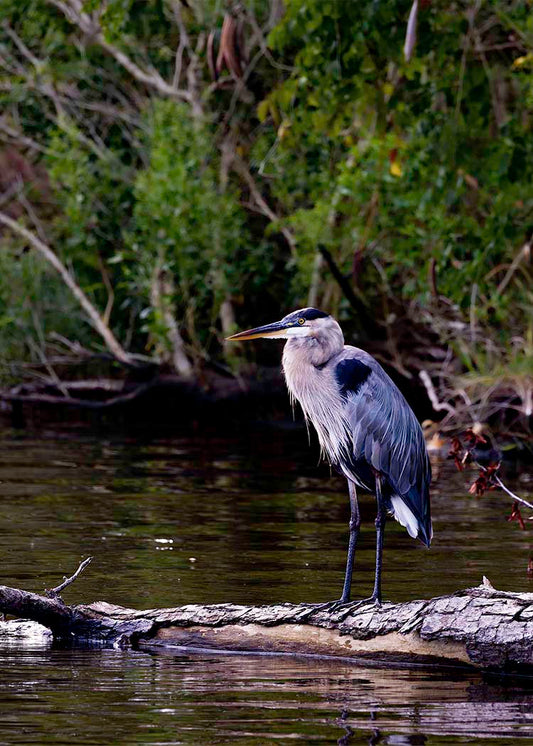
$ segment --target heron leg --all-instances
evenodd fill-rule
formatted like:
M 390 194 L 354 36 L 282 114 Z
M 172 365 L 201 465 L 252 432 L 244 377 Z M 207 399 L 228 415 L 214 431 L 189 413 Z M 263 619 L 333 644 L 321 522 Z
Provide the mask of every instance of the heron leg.
M 386 520 L 386 508 L 384 504 L 381 488 L 381 475 L 376 473 L 376 483 L 377 515 L 375 522 L 377 535 L 376 544 L 376 560 L 375 581 L 372 599 L 376 604 L 381 605 L 381 580 L 382 564 L 383 546 L 384 532 Z
M 346 567 L 345 576 L 342 594 L 340 601 L 342 603 L 346 603 L 350 600 L 350 596 L 354 559 L 361 521 L 357 498 L 356 485 L 350 480 L 348 480 L 350 507 L 349 542 Z

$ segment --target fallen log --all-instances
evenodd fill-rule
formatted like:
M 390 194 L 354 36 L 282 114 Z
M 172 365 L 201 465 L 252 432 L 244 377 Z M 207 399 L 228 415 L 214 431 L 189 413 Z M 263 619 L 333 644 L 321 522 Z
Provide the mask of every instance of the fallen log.
M 75 644 L 118 646 L 161 646 L 185 648 L 189 650 L 216 650 L 336 656 L 376 664 L 440 663 L 466 665 L 504 672 L 533 673 L 533 593 L 517 593 L 497 591 L 485 579 L 483 585 L 446 596 L 397 604 L 385 603 L 379 607 L 363 602 L 331 608 L 321 605 L 287 603 L 252 607 L 228 603 L 212 605 L 190 604 L 175 608 L 136 610 L 102 602 L 69 606 L 53 591 L 50 597 L 0 585 L 0 611 L 13 616 L 32 620 L 49 628 L 55 640 L 68 640 Z M 0 626 L 0 635 L 5 634 L 10 622 Z M 20 634 L 20 622 L 16 634 Z

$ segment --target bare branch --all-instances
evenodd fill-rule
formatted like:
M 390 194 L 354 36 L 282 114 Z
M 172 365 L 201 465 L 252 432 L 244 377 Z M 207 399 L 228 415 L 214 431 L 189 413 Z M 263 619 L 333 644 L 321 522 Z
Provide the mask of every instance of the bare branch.
M 99 27 L 94 24 L 89 15 L 83 12 L 81 4 L 75 2 L 75 0 L 67 0 L 64 2 L 61 0 L 48 0 L 49 3 L 61 11 L 70 22 L 76 25 L 85 33 L 90 36 L 94 35 L 100 30 Z
M 406 62 L 409 62 L 412 56 L 416 44 L 416 40 L 418 7 L 418 0 L 414 0 L 410 11 L 408 21 L 404 46 L 404 55 Z
M 24 58 L 30 62 L 35 69 L 37 73 L 41 72 L 45 66 L 45 62 L 36 57 L 29 49 L 24 42 L 18 35 L 9 25 L 6 20 L 2 25 L 3 30 L 12 40 Z M 46 82 L 40 82 L 36 87 L 50 97 L 55 106 L 57 115 L 60 116 L 63 111 L 62 106 L 58 98 L 57 93 L 52 85 Z M 26 72 L 21 65 L 20 70 L 33 85 L 35 83 Z
M 506 487 L 506 486 L 498 476 L 498 475 L 494 473 L 493 478 L 497 483 L 500 487 L 503 490 L 514 500 L 520 503 L 533 510 L 533 504 L 518 496 Z
M 36 141 L 24 135 L 11 127 L 0 117 L 0 133 L 4 133 L 9 138 L 29 148 L 46 154 L 49 150 Z
M 233 161 L 235 170 L 245 181 L 256 204 L 260 212 L 272 222 L 278 223 L 280 219 L 270 207 L 263 197 L 252 175 L 244 161 L 236 155 Z M 296 246 L 296 242 L 293 235 L 289 229 L 285 227 L 280 227 L 279 230 L 286 240 L 290 248 L 291 252 L 295 252 Z
M 20 178 L 16 178 L 9 186 L 4 193 L 0 195 L 0 206 L 4 204 L 9 203 L 15 195 L 19 195 L 21 190 L 23 187 L 22 181 Z
M 181 5 L 179 1 L 175 0 L 172 4 L 173 14 L 180 33 L 180 40 L 176 51 L 175 60 L 175 67 L 173 79 L 173 85 L 177 90 L 181 78 L 183 55 L 185 49 L 190 49 L 189 37 L 183 19 L 181 11 Z
M 495 292 L 495 297 L 501 295 L 508 284 L 519 265 L 523 261 L 527 261 L 531 256 L 531 252 L 532 242 L 530 241 L 524 244 L 514 258 L 505 275 L 501 282 L 499 284 Z
M 143 127 L 142 119 L 132 110 L 128 111 L 124 110 L 115 105 L 106 102 L 98 101 L 87 101 L 82 99 L 82 95 L 77 89 L 73 89 L 73 86 L 69 86 L 68 91 L 61 93 L 59 97 L 62 102 L 70 106 L 90 111 L 96 112 L 112 120 L 120 120 L 139 129 Z
M 64 579 L 62 583 L 54 588 L 45 591 L 47 597 L 54 599 L 60 599 L 60 592 L 73 583 L 76 579 L 83 571 L 92 560 L 92 557 L 88 557 L 82 561 L 76 571 L 69 577 Z
M 201 70 L 199 60 L 199 55 L 203 49 L 205 41 L 204 34 L 200 33 L 195 48 L 192 43 L 183 19 L 181 3 L 177 0 L 173 0 L 172 7 L 174 18 L 180 34 L 180 40 L 176 51 L 175 60 L 175 67 L 172 86 L 178 91 L 180 80 L 182 75 L 183 55 L 186 49 L 189 59 L 189 63 L 186 70 L 187 90 L 189 97 L 189 102 L 192 108 L 193 116 L 198 117 L 203 114 L 203 106 L 200 88 Z
M 185 49 L 185 45 L 182 37 L 181 36 L 179 44 L 176 50 L 175 61 L 175 67 L 173 79 L 173 87 L 178 89 L 181 76 L 183 56 L 183 53 Z
M 268 20 L 265 24 L 262 30 L 265 35 L 269 33 L 279 22 L 283 16 L 284 10 L 284 4 L 283 0 L 272 0 L 271 4 L 270 13 Z
M 75 280 L 66 267 L 52 249 L 33 233 L 25 228 L 6 214 L 0 211 L 0 222 L 27 241 L 58 273 L 89 318 L 96 331 L 100 335 L 108 349 L 117 360 L 128 365 L 134 364 L 134 358 L 124 350 L 95 307 Z
M 62 384 L 66 391 L 92 391 L 100 393 L 116 393 L 121 392 L 125 389 L 126 385 L 125 381 L 121 379 L 89 379 L 85 380 L 66 381 Z M 44 376 L 40 376 L 38 381 L 26 382 L 19 384 L 9 390 L 11 395 L 39 393 L 43 387 L 52 387 L 57 386 L 56 379 Z M 36 366 L 40 363 L 32 363 Z M 64 361 L 63 360 L 59 359 L 59 363 Z M 28 366 L 33 364 L 22 364 Z
M 436 411 L 446 411 L 451 414 L 455 414 L 455 409 L 449 404 L 445 402 L 440 402 L 439 400 L 431 379 L 427 371 L 421 369 L 419 376 L 426 389 L 429 398 L 433 408 Z
M 156 90 L 160 95 L 170 98 L 175 98 L 191 103 L 191 97 L 188 92 L 174 87 L 170 85 L 153 69 L 149 72 L 143 70 L 135 63 L 123 52 L 113 45 L 106 41 L 100 33 L 96 39 L 100 46 L 112 56 L 138 81 Z
M 231 101 L 223 121 L 225 127 L 227 127 L 233 115 L 238 100 L 240 99 L 246 102 L 249 97 L 249 93 L 246 84 L 248 79 L 258 62 L 263 56 L 263 51 L 259 50 L 247 66 L 242 75 L 237 81 L 233 92 Z
M 38 235 L 41 240 L 46 243 L 47 241 L 43 226 L 41 221 L 35 212 L 30 202 L 26 197 L 24 193 L 24 183 L 18 176 L 17 181 L 19 181 L 19 189 L 17 197 L 18 200 L 27 212 L 30 219 L 33 224 Z
M 294 72 L 295 68 L 278 62 L 274 58 L 266 43 L 263 31 L 259 25 L 251 8 L 242 6 L 240 9 L 244 17 L 248 22 L 252 28 L 253 34 L 251 41 L 252 46 L 256 41 L 261 50 L 262 54 L 270 63 L 274 68 L 288 72 Z
M 3 21 L 2 27 L 6 34 L 10 37 L 21 53 L 33 66 L 39 69 L 43 64 L 28 48 L 22 40 L 6 21 Z
M 70 397 L 68 390 L 63 385 L 59 377 L 50 362 L 47 358 L 45 352 L 45 339 L 40 320 L 34 308 L 32 310 L 32 316 L 35 328 L 40 342 L 40 346 L 31 339 L 29 340 L 30 346 L 34 349 L 42 364 L 46 369 L 52 379 L 54 384 L 66 398 Z
M 105 310 L 103 316 L 104 323 L 109 326 L 110 319 L 115 297 L 113 288 L 107 268 L 99 252 L 98 253 L 98 263 L 104 284 L 108 294 L 108 298 Z
M 19 73 L 25 78 L 27 87 L 37 91 L 51 100 L 55 108 L 55 116 L 50 113 L 50 119 L 61 129 L 73 134 L 72 128 L 66 127 L 71 120 L 64 110 L 63 102 L 68 101 L 64 96 L 60 96 L 54 86 L 46 82 L 42 82 L 38 75 L 34 77 L 27 69 L 21 67 Z M 97 142 L 98 136 L 91 138 L 87 136 L 77 127 L 75 133 L 78 140 L 89 148 L 100 158 L 104 160 L 117 160 L 103 141 Z M 47 149 L 13 129 L 0 120 L 0 131 L 4 131 L 7 135 L 32 148 L 47 153 Z M 34 58 L 33 62 L 38 70 L 39 61 Z
M 176 320 L 174 304 L 172 298 L 174 293 L 173 280 L 162 268 L 163 261 L 162 254 L 155 266 L 151 287 L 151 302 L 154 309 L 160 316 L 167 330 L 167 337 L 172 349 L 172 363 L 175 370 L 181 375 L 187 378 L 192 377 L 193 369 L 185 351 L 185 346 Z
M 154 68 L 143 69 L 124 52 L 105 38 L 101 27 L 96 19 L 83 12 L 82 5 L 75 0 L 64 2 L 60 0 L 47 0 L 47 2 L 61 11 L 69 21 L 75 25 L 111 56 L 138 81 L 157 91 L 161 96 L 180 100 L 193 104 L 190 92 L 175 87 L 167 83 Z

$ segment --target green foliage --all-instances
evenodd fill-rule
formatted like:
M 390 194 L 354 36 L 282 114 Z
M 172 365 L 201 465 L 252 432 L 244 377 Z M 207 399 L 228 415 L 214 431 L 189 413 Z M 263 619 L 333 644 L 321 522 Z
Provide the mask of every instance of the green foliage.
M 242 281 L 242 252 L 249 241 L 245 225 L 245 216 L 239 205 L 238 195 L 233 187 L 222 188 L 219 174 L 220 166 L 212 131 L 206 123 L 192 120 L 187 105 L 168 101 L 155 102 L 149 117 L 149 167 L 137 173 L 134 190 L 135 200 L 132 225 L 128 238 L 133 271 L 130 275 L 133 290 L 143 296 L 148 310 L 156 274 L 163 272 L 174 278 L 170 300 L 181 322 L 190 308 L 204 320 L 198 332 L 203 345 L 225 298 L 238 290 Z M 152 313 L 151 331 L 164 336 L 166 331 L 156 313 Z
M 276 197 L 290 209 L 289 221 L 297 236 L 304 285 L 309 282 L 309 269 L 315 243 L 324 242 L 345 272 L 349 273 L 356 255 L 361 268 L 357 279 L 369 305 L 379 306 L 381 296 L 390 295 L 404 304 L 416 300 L 421 307 L 430 303 L 434 290 L 428 281 L 430 263 L 435 265 L 437 292 L 468 313 L 474 286 L 477 299 L 476 318 L 500 344 L 508 344 L 512 335 L 525 334 L 532 311 L 531 275 L 525 262 L 500 293 L 497 289 L 528 236 L 533 214 L 533 194 L 528 186 L 533 178 L 533 139 L 529 56 L 518 57 L 519 51 L 533 46 L 532 22 L 525 4 L 510 3 L 486 4 L 475 12 L 471 6 L 421 7 L 414 58 L 407 64 L 402 57 L 406 20 L 410 4 L 401 0 L 387 3 L 315 2 L 308 0 L 290 0 L 284 18 L 269 38 L 274 47 L 294 59 L 295 71 L 262 101 L 258 115 L 274 124 L 255 147 L 262 169 L 270 175 Z M 519 37 L 515 48 L 505 40 Z
M 87 142 L 82 133 L 72 122 L 63 121 L 61 127 L 51 133 L 47 159 L 49 176 L 54 186 L 56 198 L 62 209 L 55 222 L 56 233 L 60 246 L 68 251 L 68 256 L 93 268 L 98 268 L 100 257 L 108 257 L 115 253 L 120 242 L 121 218 L 131 213 L 132 191 L 129 181 L 130 176 L 120 161 L 117 153 L 111 150 L 98 151 Z
M 533 23 L 527 2 L 419 3 L 417 40 L 411 61 L 405 62 L 403 48 L 411 0 L 286 0 L 284 14 L 267 38 L 272 53 L 260 54 L 254 29 L 248 21 L 244 27 L 252 63 L 240 85 L 225 68 L 215 84 L 209 76 L 207 38 L 220 50 L 222 20 L 229 6 L 219 1 L 175 5 L 165 0 L 85 0 L 84 9 L 101 27 L 101 36 L 83 33 L 56 7 L 43 0 L 0 0 L 0 13 L 31 55 L 5 29 L 1 38 L 0 99 L 3 123 L 21 134 L 0 136 L 45 175 L 45 200 L 34 183 L 25 182 L 26 193 L 50 243 L 99 310 L 108 307 L 112 329 L 133 351 L 144 352 L 153 345 L 170 351 L 171 319 L 175 318 L 188 349 L 198 359 L 220 351 L 221 307 L 230 300 L 240 322 L 251 323 L 305 303 L 309 296 L 346 319 L 355 315 L 330 274 L 317 260 L 317 244 L 323 244 L 378 322 L 402 315 L 426 323 L 472 375 L 497 375 L 501 362 L 520 372 L 530 364 L 533 334 L 531 261 L 520 249 L 530 239 L 533 210 Z M 47 270 L 44 283 L 27 268 L 37 259 L 20 258 L 21 242 L 3 237 L 0 325 L 15 345 L 35 334 L 33 310 L 43 315 L 42 328 L 72 334 L 71 300 Z M 270 0 L 245 3 L 262 27 L 273 14 Z M 176 87 L 196 98 L 195 107 L 177 100 Z M 27 282 L 29 307 L 16 300 Z M 68 312 L 62 322 L 58 297 Z

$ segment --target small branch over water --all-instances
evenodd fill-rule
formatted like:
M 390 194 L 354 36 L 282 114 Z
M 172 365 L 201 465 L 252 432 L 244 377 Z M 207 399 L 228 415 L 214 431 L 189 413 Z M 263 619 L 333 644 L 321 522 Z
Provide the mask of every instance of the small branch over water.
M 524 505 L 533 510 L 533 504 L 522 498 L 517 495 L 507 488 L 506 486 L 498 476 L 496 473 L 493 477 L 502 490 L 503 490 L 514 500 Z

